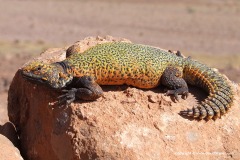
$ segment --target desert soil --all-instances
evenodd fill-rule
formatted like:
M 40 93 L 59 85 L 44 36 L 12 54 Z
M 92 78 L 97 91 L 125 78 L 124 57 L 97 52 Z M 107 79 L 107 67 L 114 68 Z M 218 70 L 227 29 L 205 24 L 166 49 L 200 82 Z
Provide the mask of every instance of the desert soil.
M 14 0 L 8 1 L 0 0 L 0 8 L 1 12 L 0 17 L 0 56 L 1 60 L 0 67 L 0 124 L 4 124 L 8 120 L 6 106 L 7 108 L 7 91 L 12 78 L 18 68 L 32 57 L 38 54 L 49 47 L 59 47 L 65 45 L 70 44 L 87 36 L 104 35 L 111 35 L 117 37 L 123 37 L 129 39 L 133 42 L 146 44 L 156 46 L 163 48 L 182 51 L 185 55 L 189 55 L 204 62 L 213 67 L 219 68 L 233 80 L 239 82 L 240 72 L 240 33 L 239 29 L 240 25 L 240 1 L 236 0 L 215 1 L 213 0 L 202 0 L 195 1 L 185 0 L 181 3 L 176 0 L 166 1 L 168 0 L 154 1 L 143 0 L 119 1 L 115 0 L 93 1 L 87 1 L 83 0 L 77 1 L 50 1 L 46 0 L 42 1 L 24 1 Z

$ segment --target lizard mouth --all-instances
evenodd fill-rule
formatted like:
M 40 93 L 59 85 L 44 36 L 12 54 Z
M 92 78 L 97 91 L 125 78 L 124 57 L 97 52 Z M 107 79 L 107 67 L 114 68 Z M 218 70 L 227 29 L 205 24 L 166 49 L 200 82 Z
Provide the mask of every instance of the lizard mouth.
M 44 83 L 48 80 L 45 78 L 43 78 L 37 75 L 24 71 L 21 72 L 21 73 L 24 78 L 29 80 L 32 81 L 37 82 Z

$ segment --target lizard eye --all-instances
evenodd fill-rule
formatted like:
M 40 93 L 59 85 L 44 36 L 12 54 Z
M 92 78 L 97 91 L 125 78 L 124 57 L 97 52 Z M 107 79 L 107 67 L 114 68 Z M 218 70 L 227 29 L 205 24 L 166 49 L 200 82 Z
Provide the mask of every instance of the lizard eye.
M 40 65 L 39 67 L 38 65 L 37 70 L 40 71 L 41 69 Z

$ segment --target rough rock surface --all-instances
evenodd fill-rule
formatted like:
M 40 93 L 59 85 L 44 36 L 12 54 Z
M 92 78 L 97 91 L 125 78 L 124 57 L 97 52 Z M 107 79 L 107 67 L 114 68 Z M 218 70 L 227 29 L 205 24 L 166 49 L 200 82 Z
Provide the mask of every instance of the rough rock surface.
M 62 160 L 93 159 L 169 159 L 199 160 L 204 159 L 240 159 L 240 106 L 238 102 L 240 101 L 240 88 L 238 84 L 233 84 L 236 98 L 232 107 L 228 113 L 220 119 L 205 121 L 201 121 L 186 119 L 177 114 L 179 111 L 193 106 L 206 97 L 205 93 L 199 89 L 194 87 L 190 87 L 190 97 L 186 100 L 182 100 L 178 103 L 173 102 L 171 98 L 163 96 L 163 88 L 159 88 L 148 90 L 144 90 L 126 86 L 103 86 L 104 93 L 104 97 L 92 102 L 84 101 L 77 101 L 69 106 L 60 108 L 54 105 L 60 93 L 43 85 L 35 84 L 23 79 L 19 72 L 17 72 L 9 89 L 8 106 L 8 112 L 10 120 L 15 124 L 19 134 L 21 142 L 21 151 L 23 155 L 29 159 L 49 159 L 53 160 L 58 159 Z M 49 62 L 60 60 L 64 56 L 66 48 L 62 49 L 54 49 L 44 53 L 45 58 L 40 57 L 36 60 L 43 59 Z M 88 41 L 98 40 L 93 38 Z M 50 53 L 52 50 L 55 54 Z M 54 58 L 51 59 L 52 54 Z

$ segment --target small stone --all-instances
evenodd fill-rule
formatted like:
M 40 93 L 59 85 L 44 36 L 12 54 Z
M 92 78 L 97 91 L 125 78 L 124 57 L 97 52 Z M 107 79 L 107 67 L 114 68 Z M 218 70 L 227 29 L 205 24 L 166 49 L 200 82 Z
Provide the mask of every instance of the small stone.
M 160 108 L 164 106 L 172 106 L 172 102 L 167 100 L 166 99 L 164 96 L 161 96 L 161 99 L 159 103 Z
M 148 101 L 152 103 L 156 103 L 157 101 L 157 99 L 151 95 L 146 96 L 148 97 Z

